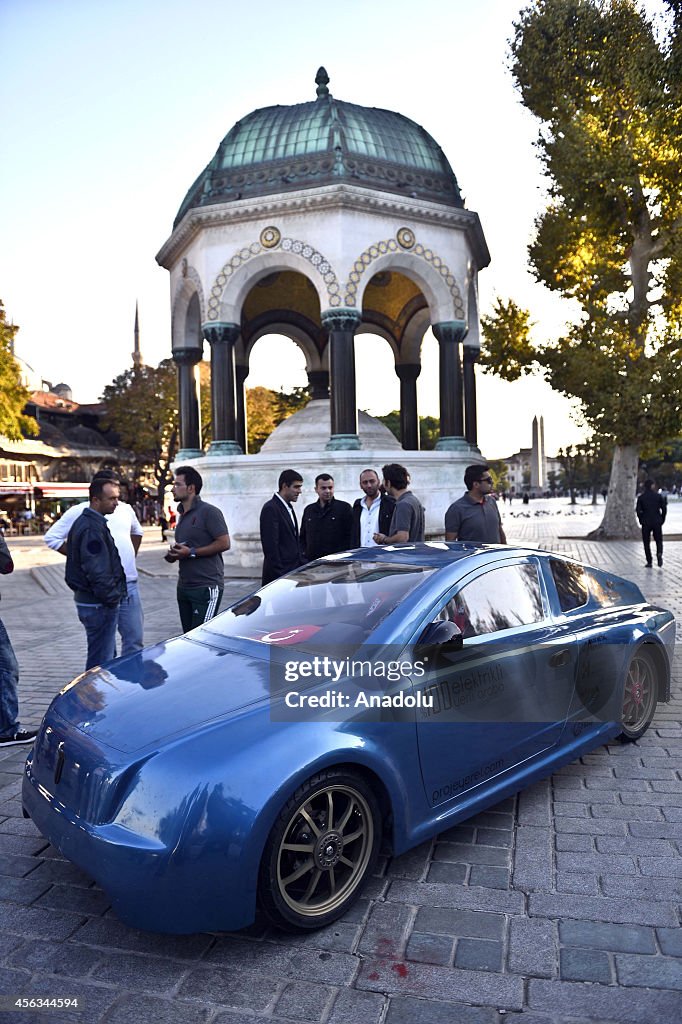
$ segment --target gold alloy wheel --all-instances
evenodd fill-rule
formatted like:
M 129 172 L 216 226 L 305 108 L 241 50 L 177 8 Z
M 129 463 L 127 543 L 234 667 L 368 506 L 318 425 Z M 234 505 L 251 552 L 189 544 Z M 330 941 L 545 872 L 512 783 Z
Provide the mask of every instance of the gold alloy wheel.
M 348 785 L 336 784 L 321 789 L 306 799 L 292 815 L 285 828 L 277 855 L 277 885 L 282 899 L 296 913 L 304 917 L 313 918 L 329 914 L 347 900 L 363 880 L 374 846 L 374 822 L 368 803 L 360 792 Z
M 637 737 L 645 730 L 653 716 L 657 699 L 657 683 L 655 670 L 651 658 L 641 651 L 634 655 L 630 663 L 625 683 L 622 716 L 622 723 L 625 735 Z

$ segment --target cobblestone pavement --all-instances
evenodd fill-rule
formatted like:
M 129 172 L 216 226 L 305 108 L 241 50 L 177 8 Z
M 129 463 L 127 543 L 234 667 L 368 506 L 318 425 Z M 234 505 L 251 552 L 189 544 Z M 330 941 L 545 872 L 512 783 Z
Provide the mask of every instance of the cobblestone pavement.
M 540 783 L 400 857 L 382 861 L 363 898 L 340 923 L 306 937 L 285 936 L 258 925 L 238 934 L 160 935 L 131 930 L 115 919 L 101 890 L 50 847 L 21 815 L 19 796 L 24 752 L 19 747 L 0 753 L 0 993 L 30 996 L 78 996 L 86 1003 L 83 1013 L 8 1014 L 11 1021 L 146 1022 L 196 1024 L 300 1024 L 491 1024 L 502 1019 L 521 1024 L 671 1024 L 682 1018 L 682 703 L 678 663 L 672 704 L 660 708 L 653 727 L 638 744 L 602 747 Z M 36 539 L 11 539 L 18 569 L 2 581 L 2 616 L 17 650 L 22 670 L 22 724 L 35 726 L 58 687 L 83 668 L 84 638 L 63 580 L 63 562 Z M 594 515 L 533 516 L 505 515 L 509 539 L 571 553 L 636 580 L 648 598 L 682 614 L 682 543 L 667 543 L 664 570 L 645 570 L 639 543 L 596 544 L 580 538 L 594 522 Z M 163 563 L 155 531 L 146 535 L 140 557 L 147 640 L 151 643 L 178 631 L 174 570 Z M 226 601 L 252 589 L 251 580 L 230 581 Z M 682 523 L 682 508 L 672 508 L 670 531 Z

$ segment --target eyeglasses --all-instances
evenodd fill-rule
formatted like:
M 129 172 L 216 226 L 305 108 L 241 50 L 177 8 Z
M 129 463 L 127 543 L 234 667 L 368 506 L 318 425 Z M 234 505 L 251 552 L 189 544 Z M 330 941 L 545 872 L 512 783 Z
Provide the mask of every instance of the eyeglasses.
M 491 476 L 484 476 L 486 477 L 479 478 L 481 483 L 482 482 L 487 482 L 492 484 L 493 480 Z

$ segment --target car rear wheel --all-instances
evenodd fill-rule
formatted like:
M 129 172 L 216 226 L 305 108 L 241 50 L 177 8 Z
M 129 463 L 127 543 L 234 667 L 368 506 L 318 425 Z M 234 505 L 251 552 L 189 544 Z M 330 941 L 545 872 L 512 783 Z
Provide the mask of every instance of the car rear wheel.
M 364 778 L 355 772 L 339 770 L 326 771 L 308 780 L 283 807 L 270 833 L 262 859 L 259 882 L 259 902 L 266 916 L 275 925 L 288 931 L 306 931 L 322 927 L 341 917 L 358 897 L 364 881 L 375 867 L 381 836 L 381 814 L 377 798 Z
M 622 712 L 622 731 L 619 737 L 622 742 L 635 742 L 648 730 L 654 715 L 658 696 L 658 680 L 654 658 L 643 648 L 639 648 L 630 661 L 625 681 Z

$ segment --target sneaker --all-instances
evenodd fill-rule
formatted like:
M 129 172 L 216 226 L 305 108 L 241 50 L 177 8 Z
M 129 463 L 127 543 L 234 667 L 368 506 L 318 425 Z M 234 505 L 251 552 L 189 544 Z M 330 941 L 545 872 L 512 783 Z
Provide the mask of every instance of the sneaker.
M 646 562 L 645 567 L 648 568 L 652 568 L 652 562 Z
M 12 735 L 0 737 L 0 747 L 5 747 L 23 744 L 32 743 L 37 735 L 37 731 L 18 731 Z

